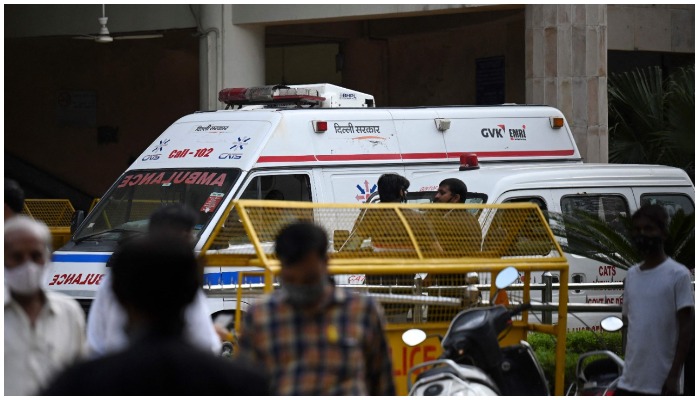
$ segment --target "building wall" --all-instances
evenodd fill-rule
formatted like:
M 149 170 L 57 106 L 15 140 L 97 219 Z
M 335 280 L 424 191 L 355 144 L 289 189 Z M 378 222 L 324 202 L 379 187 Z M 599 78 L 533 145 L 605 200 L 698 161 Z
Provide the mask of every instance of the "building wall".
M 101 44 L 86 40 L 76 40 L 66 37 L 5 39 L 5 151 L 53 175 L 58 179 L 92 196 L 101 196 L 109 186 L 128 166 L 160 133 L 177 119 L 198 109 L 198 38 L 193 37 L 194 30 L 172 31 L 162 39 L 134 40 Z M 89 118 L 78 124 L 60 123 L 60 103 L 66 100 L 58 96 L 67 91 L 88 91 L 96 94 L 96 106 L 92 123 Z M 117 142 L 98 144 L 98 126 L 118 127 Z
M 406 106 L 470 104 L 476 104 L 476 59 L 500 56 L 505 56 L 505 102 L 525 103 L 524 67 L 524 22 L 523 13 L 504 19 L 486 19 L 481 23 L 443 31 L 423 34 L 405 35 L 389 39 L 388 44 L 388 106 Z M 483 32 L 488 32 L 489 40 L 483 40 Z
M 668 5 L 664 4 L 650 5 L 619 5 L 608 5 L 608 42 L 607 46 L 609 50 L 643 51 L 654 51 L 678 53 L 695 53 L 694 42 L 695 38 L 694 21 L 695 5 Z
M 437 14 L 466 11 L 478 8 L 482 9 L 487 8 L 482 5 L 442 4 L 310 4 L 304 5 L 286 4 L 282 5 L 252 4 L 236 4 L 233 10 L 233 24 L 263 24 L 300 23 L 313 21 L 330 20 L 403 17 L 407 15 L 428 14 Z M 490 8 L 500 8 L 504 6 L 491 6 Z
M 45 4 L 41 5 L 25 4 L 6 4 L 4 8 L 5 16 L 4 21 L 5 37 L 30 37 L 95 34 L 99 31 L 100 27 L 98 20 L 102 15 L 102 6 L 98 4 Z M 149 4 L 128 5 L 124 4 L 106 4 L 105 9 L 105 14 L 108 18 L 107 26 L 112 33 L 192 28 L 197 26 L 194 15 L 198 12 L 198 6 L 191 7 L 186 4 L 169 5 Z

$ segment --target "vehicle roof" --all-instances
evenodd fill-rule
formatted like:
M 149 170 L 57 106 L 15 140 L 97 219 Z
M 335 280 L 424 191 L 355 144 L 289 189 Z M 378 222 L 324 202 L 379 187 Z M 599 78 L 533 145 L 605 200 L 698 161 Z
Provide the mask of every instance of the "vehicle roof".
M 554 128 L 552 118 L 564 118 L 560 110 L 547 106 L 500 105 L 496 106 L 452 106 L 397 108 L 331 108 L 277 109 L 254 106 L 238 110 L 222 110 L 214 112 L 201 112 L 184 116 L 172 125 L 141 154 L 130 169 L 199 167 L 251 169 L 257 167 L 278 167 L 324 165 L 439 163 L 446 164 L 457 161 L 462 155 L 474 153 L 481 159 L 495 161 L 531 160 L 548 161 L 581 161 L 580 155 L 568 125 Z M 323 130 L 316 130 L 318 120 L 325 123 Z
M 466 183 L 470 191 L 491 194 L 504 192 L 510 190 L 567 188 L 586 187 L 653 186 L 677 186 L 694 187 L 686 172 L 678 168 L 658 165 L 577 163 L 524 163 L 514 164 L 497 165 L 483 164 L 480 169 L 467 171 L 458 171 L 456 165 L 454 171 L 446 171 L 423 175 L 415 179 L 419 185 L 428 182 L 439 182 L 443 179 L 451 177 L 460 179 Z

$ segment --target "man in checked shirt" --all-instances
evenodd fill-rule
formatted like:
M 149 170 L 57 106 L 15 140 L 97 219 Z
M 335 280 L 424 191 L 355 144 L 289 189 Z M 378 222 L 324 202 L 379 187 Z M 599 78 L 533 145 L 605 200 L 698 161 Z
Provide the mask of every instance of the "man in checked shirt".
M 250 307 L 243 322 L 239 345 L 241 357 L 260 364 L 270 376 L 272 393 L 278 395 L 395 395 L 391 359 L 383 329 L 384 321 L 383 313 L 376 303 L 367 297 L 336 286 L 327 274 L 327 235 L 322 228 L 307 222 L 297 222 L 285 227 L 276 238 L 276 252 L 281 264 L 281 289 Z

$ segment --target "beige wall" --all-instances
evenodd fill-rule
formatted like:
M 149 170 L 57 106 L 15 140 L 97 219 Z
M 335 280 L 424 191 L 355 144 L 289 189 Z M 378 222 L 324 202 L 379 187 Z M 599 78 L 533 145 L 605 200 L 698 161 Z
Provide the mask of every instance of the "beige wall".
M 5 150 L 33 165 L 52 174 L 57 178 L 93 196 L 101 196 L 109 186 L 128 166 L 131 157 L 136 157 L 166 128 L 183 115 L 198 110 L 198 39 L 192 36 L 192 30 L 170 31 L 164 39 L 134 40 L 102 44 L 86 40 L 75 40 L 68 37 L 5 39 Z M 97 126 L 119 126 L 119 143 L 97 144 L 97 127 L 81 128 L 60 126 L 57 121 L 58 93 L 63 90 L 95 91 L 97 95 Z
M 629 5 L 608 5 L 608 50 L 653 51 L 695 53 L 694 42 L 695 37 L 694 20 L 695 5 Z

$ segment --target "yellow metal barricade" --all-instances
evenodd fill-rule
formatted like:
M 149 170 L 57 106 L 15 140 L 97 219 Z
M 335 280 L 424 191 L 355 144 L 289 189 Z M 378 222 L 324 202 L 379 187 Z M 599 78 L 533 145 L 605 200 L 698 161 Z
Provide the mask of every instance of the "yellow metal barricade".
M 275 289 L 274 277 L 279 271 L 280 265 L 274 253 L 274 238 L 282 227 L 296 220 L 312 221 L 325 229 L 331 239 L 329 269 L 337 284 L 373 297 L 382 304 L 387 318 L 386 333 L 391 349 L 396 387 L 399 394 L 405 394 L 407 372 L 413 365 L 438 357 L 442 350 L 437 340 L 429 340 L 420 346 L 408 347 L 401 341 L 401 334 L 408 328 L 420 328 L 429 333 L 445 333 L 452 318 L 465 308 L 488 304 L 488 299 L 480 299 L 474 284 L 479 275 L 493 283 L 497 273 L 509 265 L 521 272 L 521 285 L 516 285 L 517 290 L 509 290 L 509 304 L 530 302 L 531 273 L 542 271 L 556 271 L 563 277 L 568 276 L 568 264 L 543 215 L 536 205 L 525 203 L 492 205 L 440 204 L 327 204 L 298 202 L 243 200 L 230 204 L 201 253 L 207 266 L 259 266 L 264 279 L 262 284 L 244 284 L 240 273 L 236 291 L 237 301 L 236 329 L 239 329 L 241 306 L 244 297 L 248 303 Z M 555 395 L 563 395 L 566 321 L 568 294 L 567 279 L 561 279 L 557 325 L 547 325 L 529 322 L 528 313 L 524 312 L 500 343 L 503 347 L 527 339 L 527 332 L 534 331 L 555 335 L 557 340 L 556 357 Z M 491 284 L 491 295 L 495 294 L 495 286 Z
M 90 205 L 88 212 L 92 211 L 92 210 L 97 204 L 100 200 L 100 198 L 94 198 Z
M 23 208 L 23 214 L 27 215 L 35 219 L 43 222 L 48 226 L 52 236 L 53 242 L 52 244 L 54 249 L 60 248 L 64 244 L 69 241 L 71 236 L 70 227 L 72 217 L 75 210 L 69 199 L 26 199 Z

